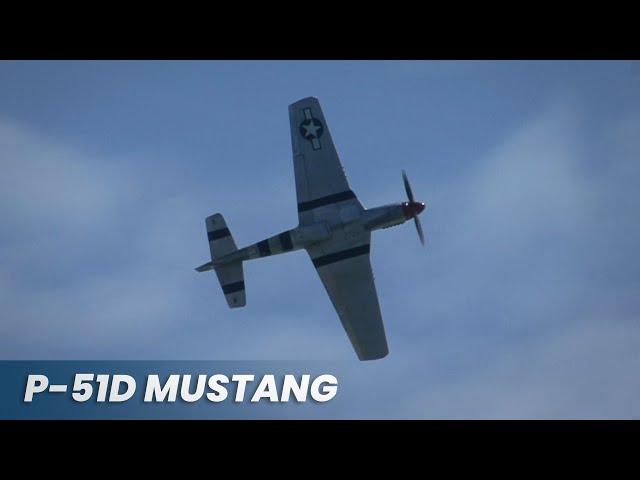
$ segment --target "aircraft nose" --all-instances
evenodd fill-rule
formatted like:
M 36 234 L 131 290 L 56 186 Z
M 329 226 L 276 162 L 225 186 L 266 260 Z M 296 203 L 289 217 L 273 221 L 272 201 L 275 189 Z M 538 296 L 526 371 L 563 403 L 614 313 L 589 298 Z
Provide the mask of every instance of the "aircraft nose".
M 426 207 L 425 203 L 419 202 L 402 202 L 402 206 L 405 215 L 407 219 L 413 218 L 417 216 L 424 211 Z

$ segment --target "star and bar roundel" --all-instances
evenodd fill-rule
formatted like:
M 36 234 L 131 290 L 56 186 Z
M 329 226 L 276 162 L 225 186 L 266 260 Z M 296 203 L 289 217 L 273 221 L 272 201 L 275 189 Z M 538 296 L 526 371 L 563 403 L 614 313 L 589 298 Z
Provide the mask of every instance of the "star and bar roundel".
M 311 115 L 311 109 L 305 108 L 303 111 L 305 118 L 300 125 L 299 130 L 302 137 L 311 142 L 314 150 L 320 149 L 321 145 L 319 139 L 322 135 L 324 131 L 324 128 L 321 121 Z

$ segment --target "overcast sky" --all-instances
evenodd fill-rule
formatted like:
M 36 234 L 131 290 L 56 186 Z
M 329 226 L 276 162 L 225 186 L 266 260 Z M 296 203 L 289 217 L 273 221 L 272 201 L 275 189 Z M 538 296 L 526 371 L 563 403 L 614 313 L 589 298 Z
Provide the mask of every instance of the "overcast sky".
M 640 418 L 640 192 L 640 63 L 622 62 L 5 62 L 0 62 L 0 353 L 2 359 L 315 359 L 339 361 L 356 392 L 338 416 L 372 418 Z M 428 248 L 422 249 L 412 224 L 374 233 L 371 256 L 391 354 L 378 362 L 359 363 L 305 251 L 245 263 L 247 308 L 229 311 L 214 274 L 197 274 L 192 268 L 210 260 L 203 218 L 222 211 L 238 245 L 246 245 L 295 226 L 297 218 L 287 105 L 306 96 L 318 96 L 352 188 L 366 207 L 404 200 L 400 169 L 407 169 L 416 197 L 429 205 L 422 217 Z

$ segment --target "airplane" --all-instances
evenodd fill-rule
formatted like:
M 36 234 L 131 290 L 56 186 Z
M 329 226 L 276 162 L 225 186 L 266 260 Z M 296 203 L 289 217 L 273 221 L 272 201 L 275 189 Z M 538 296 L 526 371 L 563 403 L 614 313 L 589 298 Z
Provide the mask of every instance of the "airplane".
M 243 262 L 302 249 L 307 251 L 332 302 L 359 360 L 372 360 L 384 358 L 389 351 L 370 261 L 371 231 L 400 225 L 413 218 L 420 241 L 424 247 L 424 235 L 418 215 L 425 211 L 425 203 L 415 201 L 406 173 L 401 172 L 408 201 L 371 208 L 365 208 L 351 189 L 337 153 L 319 102 L 316 97 L 308 97 L 289 105 L 289 114 L 299 223 L 297 227 L 243 248 L 238 249 L 222 214 L 218 213 L 207 217 L 205 221 L 212 260 L 196 268 L 198 272 L 214 270 L 230 308 L 244 307 L 246 303 Z

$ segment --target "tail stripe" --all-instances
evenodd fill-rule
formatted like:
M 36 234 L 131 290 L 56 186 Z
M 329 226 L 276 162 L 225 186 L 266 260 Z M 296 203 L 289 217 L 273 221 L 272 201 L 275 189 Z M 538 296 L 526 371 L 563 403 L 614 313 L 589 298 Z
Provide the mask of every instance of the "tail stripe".
M 280 234 L 279 233 L 279 237 L 283 252 L 284 251 L 288 251 L 293 249 L 293 246 L 291 236 L 289 231 L 287 231 Z
M 245 289 L 245 285 L 243 280 L 238 282 L 232 283 L 224 285 L 222 285 L 222 289 L 225 295 L 239 291 Z
M 211 231 L 208 232 L 208 239 L 210 242 L 216 240 L 226 237 L 231 235 L 231 234 L 228 228 L 224 228 L 220 229 Z
M 271 250 L 268 243 L 268 240 L 264 240 L 259 242 L 258 242 L 257 246 L 261 257 L 267 256 L 271 255 Z

